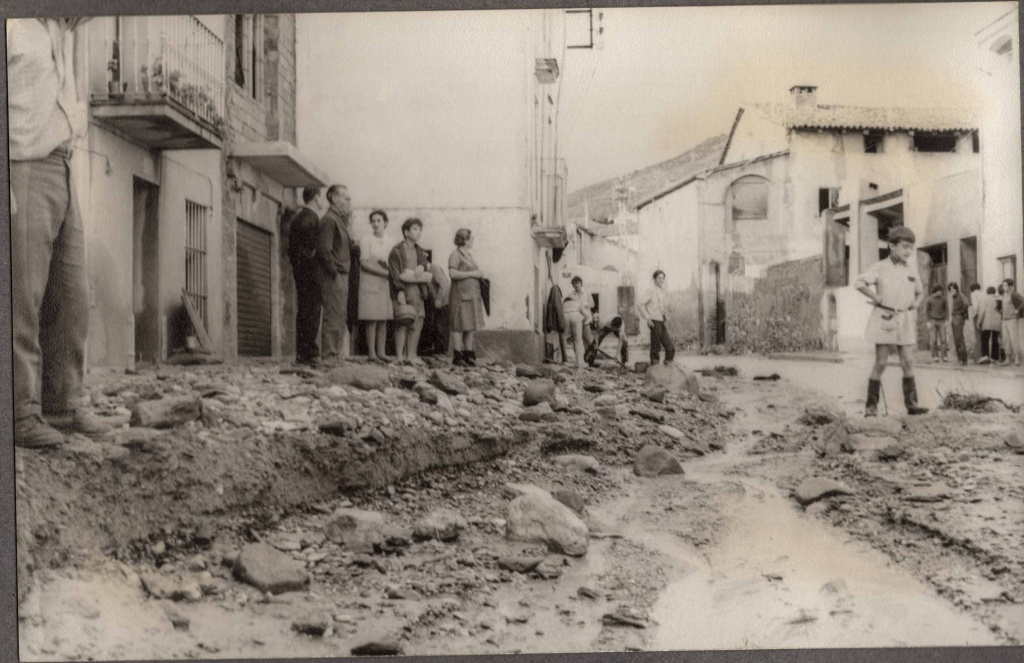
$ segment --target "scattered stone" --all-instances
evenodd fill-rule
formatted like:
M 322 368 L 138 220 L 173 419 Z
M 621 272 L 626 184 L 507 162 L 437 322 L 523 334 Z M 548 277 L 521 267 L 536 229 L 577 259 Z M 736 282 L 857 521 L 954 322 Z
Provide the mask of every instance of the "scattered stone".
M 633 470 L 635 475 L 643 477 L 654 477 L 673 474 L 684 474 L 684 470 L 679 461 L 666 450 L 655 445 L 647 445 L 640 451 L 635 460 Z
M 653 412 L 649 410 L 634 408 L 629 410 L 630 414 L 634 415 L 653 422 L 661 424 L 665 422 L 665 416 L 659 413 Z
M 878 450 L 877 458 L 881 461 L 890 461 L 897 460 L 908 454 L 907 449 L 897 444 L 890 444 Z
M 528 407 L 543 403 L 550 405 L 555 405 L 557 391 L 554 381 L 550 379 L 535 379 L 528 382 L 524 390 L 523 399 L 523 405 Z
M 330 435 L 341 436 L 356 429 L 358 427 L 355 421 L 347 417 L 339 417 L 319 425 L 319 430 Z
M 773 373 L 768 375 L 758 375 L 753 377 L 753 381 L 777 381 L 781 379 L 778 373 Z
M 392 642 L 384 642 L 374 641 L 355 647 L 351 651 L 351 655 L 356 656 L 398 656 L 403 654 L 403 649 L 399 644 Z
M 818 426 L 833 423 L 845 419 L 844 414 L 826 405 L 814 405 L 806 408 L 803 415 L 798 421 L 803 424 L 811 426 Z
M 389 528 L 384 514 L 354 508 L 344 507 L 335 511 L 325 528 L 324 532 L 329 540 L 340 545 L 344 545 L 347 550 L 357 553 L 372 554 L 376 548 L 380 547 L 385 541 L 385 533 Z
M 323 617 L 306 617 L 297 619 L 292 622 L 292 629 L 298 633 L 308 635 L 315 637 L 322 637 L 328 629 L 330 625 L 329 620 Z
M 553 551 L 575 556 L 583 556 L 588 550 L 588 528 L 572 510 L 558 501 L 549 494 L 530 493 L 517 498 L 508 505 L 506 520 L 506 535 L 508 539 L 527 542 L 545 543 Z
M 634 372 L 642 374 L 647 372 L 650 366 L 649 362 L 636 362 L 634 365 Z
M 187 560 L 186 567 L 189 571 L 196 572 L 207 570 L 207 561 L 203 555 L 196 555 Z
M 519 414 L 519 419 L 526 422 L 541 422 L 558 421 L 558 416 L 554 411 L 549 403 L 545 402 L 527 407 Z
M 650 401 L 658 403 L 664 403 L 669 390 L 661 386 L 652 386 L 642 390 L 642 395 Z
M 418 540 L 436 539 L 442 541 L 452 541 L 458 538 L 460 534 L 468 525 L 465 518 L 460 514 L 448 509 L 437 509 L 427 514 L 424 518 L 414 525 L 413 532 L 413 537 Z
M 500 557 L 497 561 L 498 567 L 502 569 L 517 573 L 527 573 L 534 570 L 546 557 L 505 556 L 507 557 Z
M 840 420 L 827 425 L 822 432 L 820 441 L 813 444 L 813 446 L 820 456 L 833 456 L 838 454 L 849 447 L 849 440 L 850 436 L 846 424 Z
M 647 621 L 643 618 L 620 608 L 612 613 L 607 613 L 602 616 L 602 623 L 607 626 L 628 626 L 641 629 L 647 629 Z
M 164 445 L 160 440 L 165 434 L 164 432 L 153 428 L 136 427 L 123 430 L 115 431 L 114 435 L 119 443 L 130 450 L 145 453 L 150 453 L 160 450 Z
M 849 436 L 843 447 L 843 451 L 850 453 L 863 453 L 877 451 L 896 444 L 896 439 L 891 437 L 873 436 L 857 433 Z
M 543 497 L 549 495 L 550 493 L 539 487 L 532 484 L 505 483 L 502 488 L 502 494 L 506 499 L 513 500 L 521 496 L 529 494 L 539 495 Z
M 585 392 L 592 393 L 601 394 L 609 391 L 609 387 L 603 384 L 587 384 L 582 387 Z
M 393 386 L 389 370 L 385 367 L 368 364 L 362 364 L 347 362 L 342 366 L 331 370 L 327 375 L 327 380 L 336 385 L 351 386 L 364 391 L 375 390 L 382 391 Z
M 951 490 L 945 483 L 937 482 L 926 486 L 914 486 L 905 491 L 905 500 L 912 502 L 919 502 L 926 503 L 942 501 L 951 497 Z
M 447 394 L 452 395 L 468 394 L 469 389 L 465 382 L 453 374 L 434 370 L 430 377 L 430 383 Z
M 684 392 L 696 395 L 700 393 L 698 378 L 692 373 L 675 364 L 662 364 L 648 368 L 646 372 L 644 384 L 648 387 L 662 387 L 673 392 Z
M 593 600 L 598 600 L 604 598 L 604 595 L 600 592 L 596 590 L 586 586 L 582 586 L 578 588 L 577 593 L 579 596 Z
M 711 403 L 718 403 L 720 399 L 716 395 L 704 392 L 697 393 L 699 399 L 704 402 Z
M 563 572 L 563 567 L 567 565 L 567 561 L 565 557 L 556 554 L 545 557 L 533 570 L 543 579 L 555 579 L 561 576 Z
M 684 433 L 673 427 L 668 425 L 662 425 L 658 427 L 659 431 L 675 440 L 682 440 L 686 437 Z
M 617 404 L 619 399 L 615 394 L 603 394 L 594 399 L 593 404 L 597 408 L 608 406 L 613 406 Z
M 181 396 L 149 401 L 140 401 L 133 406 L 130 424 L 134 427 L 142 427 L 156 429 L 162 429 L 171 428 L 187 422 L 198 420 L 202 415 L 202 398 L 195 396 Z
M 171 622 L 175 630 L 188 631 L 190 627 L 190 619 L 177 610 L 174 606 L 170 605 L 163 606 L 165 614 Z
M 805 480 L 797 487 L 793 494 L 800 505 L 806 506 L 815 502 L 823 498 L 835 495 L 851 495 L 855 492 L 843 483 L 831 479 L 820 477 L 813 477 Z
M 240 553 L 233 567 L 234 574 L 237 579 L 270 594 L 280 594 L 286 592 L 303 590 L 309 581 L 309 577 L 300 563 L 287 554 L 280 551 L 265 543 L 247 544 Z
M 573 491 L 565 489 L 560 489 L 551 492 L 554 498 L 574 511 L 577 515 L 582 516 L 585 510 L 585 504 L 582 498 Z
M 1024 443 L 1019 433 L 1014 432 L 1014 433 L 1009 434 L 1005 440 L 1005 445 L 1016 453 L 1019 454 L 1024 454 Z
M 898 438 L 902 432 L 903 428 L 903 423 L 898 419 L 887 417 L 867 417 L 850 419 L 846 422 L 846 426 L 850 434 L 862 434 L 868 436 Z
M 179 587 L 177 582 L 173 578 L 156 573 L 143 573 L 140 577 L 143 587 L 149 596 L 156 599 L 171 599 L 179 593 Z
M 600 469 L 600 464 L 594 456 L 575 454 L 566 454 L 553 457 L 552 460 L 555 464 L 568 469 L 587 472 L 593 474 L 597 474 Z
M 515 366 L 515 374 L 517 377 L 536 378 L 542 377 L 543 373 L 537 368 L 533 366 L 525 364 L 519 364 Z

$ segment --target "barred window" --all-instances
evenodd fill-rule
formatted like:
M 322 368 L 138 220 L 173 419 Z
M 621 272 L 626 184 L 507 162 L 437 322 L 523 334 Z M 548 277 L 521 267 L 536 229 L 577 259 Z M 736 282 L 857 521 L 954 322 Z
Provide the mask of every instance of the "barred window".
M 207 261 L 207 222 L 209 208 L 186 199 L 185 277 L 185 287 L 186 293 L 199 315 L 204 327 L 208 330 L 209 326 L 208 318 Z

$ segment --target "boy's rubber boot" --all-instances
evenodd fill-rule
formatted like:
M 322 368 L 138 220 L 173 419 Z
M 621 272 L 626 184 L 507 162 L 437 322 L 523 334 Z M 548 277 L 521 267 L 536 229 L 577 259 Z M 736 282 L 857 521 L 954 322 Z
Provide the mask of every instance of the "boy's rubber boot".
M 865 411 L 865 417 L 876 417 L 881 385 L 880 380 L 869 379 L 868 386 L 868 393 Z
M 452 366 L 465 366 L 466 364 L 463 351 L 453 350 L 453 357 Z
M 927 413 L 929 409 L 918 405 L 917 399 L 916 382 L 914 377 L 903 377 L 903 391 L 905 404 L 908 414 L 913 415 L 919 415 Z

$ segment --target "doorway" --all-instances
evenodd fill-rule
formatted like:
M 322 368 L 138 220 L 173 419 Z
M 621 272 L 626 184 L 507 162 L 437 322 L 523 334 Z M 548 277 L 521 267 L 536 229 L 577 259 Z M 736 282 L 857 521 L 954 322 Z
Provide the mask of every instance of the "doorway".
M 155 362 L 161 360 L 161 344 L 159 318 L 158 259 L 158 187 L 138 178 L 133 178 L 133 268 L 132 301 L 134 324 L 134 362 Z
M 713 289 L 715 296 L 714 319 L 714 344 L 722 344 L 726 342 L 726 314 L 722 283 L 721 282 L 721 269 L 719 263 L 713 262 L 711 265 L 711 275 L 713 283 Z

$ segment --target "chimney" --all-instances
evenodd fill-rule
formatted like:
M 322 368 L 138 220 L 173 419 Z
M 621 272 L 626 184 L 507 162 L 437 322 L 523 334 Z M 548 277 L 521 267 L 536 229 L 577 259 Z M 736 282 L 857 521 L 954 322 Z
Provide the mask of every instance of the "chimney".
M 809 85 L 795 85 L 789 89 L 795 108 L 816 108 L 816 92 L 817 86 Z

